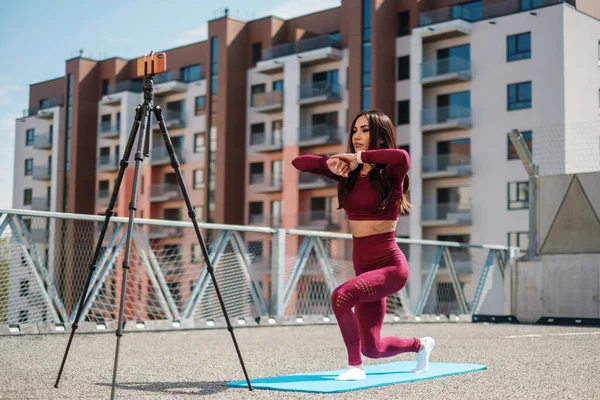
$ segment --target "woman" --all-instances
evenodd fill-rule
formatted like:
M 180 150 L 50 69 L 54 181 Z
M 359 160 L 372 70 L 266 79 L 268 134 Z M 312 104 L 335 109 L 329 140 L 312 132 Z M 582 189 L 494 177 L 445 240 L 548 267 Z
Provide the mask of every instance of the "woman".
M 386 297 L 401 290 L 408 281 L 408 262 L 394 240 L 398 214 L 409 212 L 411 206 L 406 195 L 409 185 L 408 171 L 410 164 L 408 152 L 396 148 L 393 124 L 385 114 L 378 110 L 370 110 L 361 113 L 354 118 L 348 143 L 348 153 L 325 156 L 305 155 L 295 158 L 292 163 L 298 170 L 316 174 L 336 180 L 338 184 L 338 203 L 347 213 L 353 238 L 353 263 L 356 277 L 336 288 L 331 297 L 331 302 L 348 354 L 348 368 L 335 380 L 357 380 L 366 379 L 361 354 L 369 358 L 391 357 L 402 353 L 417 352 L 417 364 L 414 373 L 427 372 L 429 357 L 435 342 L 431 337 L 420 338 L 380 337 L 386 306 Z

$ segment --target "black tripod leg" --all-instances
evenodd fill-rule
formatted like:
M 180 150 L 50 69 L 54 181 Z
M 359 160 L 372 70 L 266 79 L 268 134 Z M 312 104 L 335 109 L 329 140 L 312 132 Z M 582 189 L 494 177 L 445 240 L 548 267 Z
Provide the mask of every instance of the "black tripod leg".
M 114 215 L 114 207 L 125 170 L 127 168 L 128 162 L 141 119 L 142 106 L 137 106 L 136 112 L 128 141 L 122 159 L 120 163 L 120 167 L 113 191 L 107 208 L 103 225 L 96 247 L 92 262 L 89 267 L 89 271 L 85 287 L 82 293 L 80 304 L 74 321 L 66 349 L 54 387 L 57 389 L 62 375 L 75 332 L 78 326 L 84 306 L 87 303 L 88 297 L 92 293 L 88 293 L 91 283 L 91 279 L 97 267 L 97 264 L 105 234 L 111 217 Z
M 142 107 L 143 117 L 135 155 L 135 168 L 131 199 L 129 207 L 130 212 L 126 235 L 125 250 L 123 265 L 123 274 L 120 301 L 118 324 L 116 332 L 117 339 L 114 363 L 113 376 L 111 394 L 111 400 L 115 397 L 116 382 L 121 338 L 123 335 L 123 322 L 127 283 L 128 274 L 130 266 L 130 258 L 133 226 L 137 202 L 138 186 L 141 170 L 141 163 L 144 158 L 143 152 L 144 144 L 144 138 L 148 136 L 147 130 L 149 132 L 151 121 L 151 104 L 145 101 Z
M 200 231 L 196 218 L 195 212 L 192 206 L 183 178 L 180 168 L 180 164 L 174 151 L 174 148 L 165 126 L 161 108 L 155 105 L 154 110 L 169 156 L 171 160 L 171 165 L 175 171 L 178 182 L 188 210 L 188 214 L 191 219 L 207 265 L 207 270 L 211 276 L 212 282 L 219 300 L 226 322 L 227 328 L 230 333 L 247 382 L 249 390 L 253 390 L 245 367 L 244 362 L 229 319 L 224 302 L 221 295 L 214 273 L 214 270 L 210 262 L 210 257 Z

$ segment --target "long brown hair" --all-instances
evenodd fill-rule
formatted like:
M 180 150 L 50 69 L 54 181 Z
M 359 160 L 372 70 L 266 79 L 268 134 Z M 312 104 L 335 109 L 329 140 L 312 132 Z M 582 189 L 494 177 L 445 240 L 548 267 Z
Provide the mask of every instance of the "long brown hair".
M 348 142 L 348 152 L 355 153 L 355 151 L 352 139 L 354 126 L 357 120 L 362 116 L 367 117 L 370 132 L 369 149 L 396 148 L 396 143 L 393 124 L 389 117 L 379 110 L 369 110 L 362 112 L 355 117 L 351 124 Z M 388 204 L 392 197 L 392 184 L 389 176 L 386 175 L 384 171 L 385 165 L 380 164 L 376 164 L 369 175 L 369 179 L 372 186 L 378 193 L 381 200 L 380 209 L 384 209 Z M 338 200 L 339 204 L 338 209 L 342 208 L 343 201 L 353 188 L 360 172 L 360 167 L 348 173 L 348 178 L 341 178 L 338 184 Z M 410 180 L 408 174 L 404 176 L 403 185 L 403 192 L 399 201 L 399 214 L 407 214 L 411 209 L 411 205 L 408 198 L 408 192 Z

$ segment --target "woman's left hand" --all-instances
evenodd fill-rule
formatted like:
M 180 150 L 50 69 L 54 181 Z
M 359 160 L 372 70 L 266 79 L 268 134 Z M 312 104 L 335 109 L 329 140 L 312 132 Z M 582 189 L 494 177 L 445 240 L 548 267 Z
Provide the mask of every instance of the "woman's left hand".
M 350 170 L 355 170 L 359 165 L 356 154 L 354 153 L 339 153 L 341 154 L 336 154 L 331 156 L 330 158 L 337 158 L 343 160 L 348 163 Z

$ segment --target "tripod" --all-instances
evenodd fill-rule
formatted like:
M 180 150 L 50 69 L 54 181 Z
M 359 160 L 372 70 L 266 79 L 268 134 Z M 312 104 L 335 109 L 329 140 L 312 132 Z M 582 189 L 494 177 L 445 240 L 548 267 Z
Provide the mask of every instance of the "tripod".
M 117 339 L 112 382 L 111 398 L 114 400 L 121 338 L 123 334 L 123 319 L 128 273 L 130 266 L 130 257 L 134 215 L 135 215 L 141 164 L 145 157 L 149 157 L 149 146 L 151 119 L 151 113 L 154 112 L 174 170 L 188 210 L 188 214 L 191 219 L 206 262 L 206 268 L 210 275 L 225 318 L 228 330 L 231 334 L 249 389 L 253 391 L 223 300 L 214 273 L 206 246 L 202 237 L 188 193 L 184 183 L 179 163 L 165 125 L 161 107 L 153 105 L 154 97 L 153 89 L 154 69 L 154 62 L 153 60 L 150 74 L 145 68 L 143 89 L 144 97 L 144 103 L 137 106 L 133 124 L 123 156 L 118 174 L 106 213 L 103 225 L 90 266 L 86 284 L 73 325 L 57 379 L 54 385 L 57 389 L 60 380 L 74 335 L 81 317 L 82 310 L 88 299 L 85 294 L 89 291 L 92 277 L 97 266 L 102 244 L 110 219 L 114 214 L 114 207 L 125 170 L 132 151 L 138 130 L 140 134 L 135 155 L 135 168 L 131 200 L 129 207 L 129 219 L 126 232 L 125 253 L 125 258 L 122 265 L 123 269 L 123 276 L 120 301 L 118 324 L 116 332 Z

